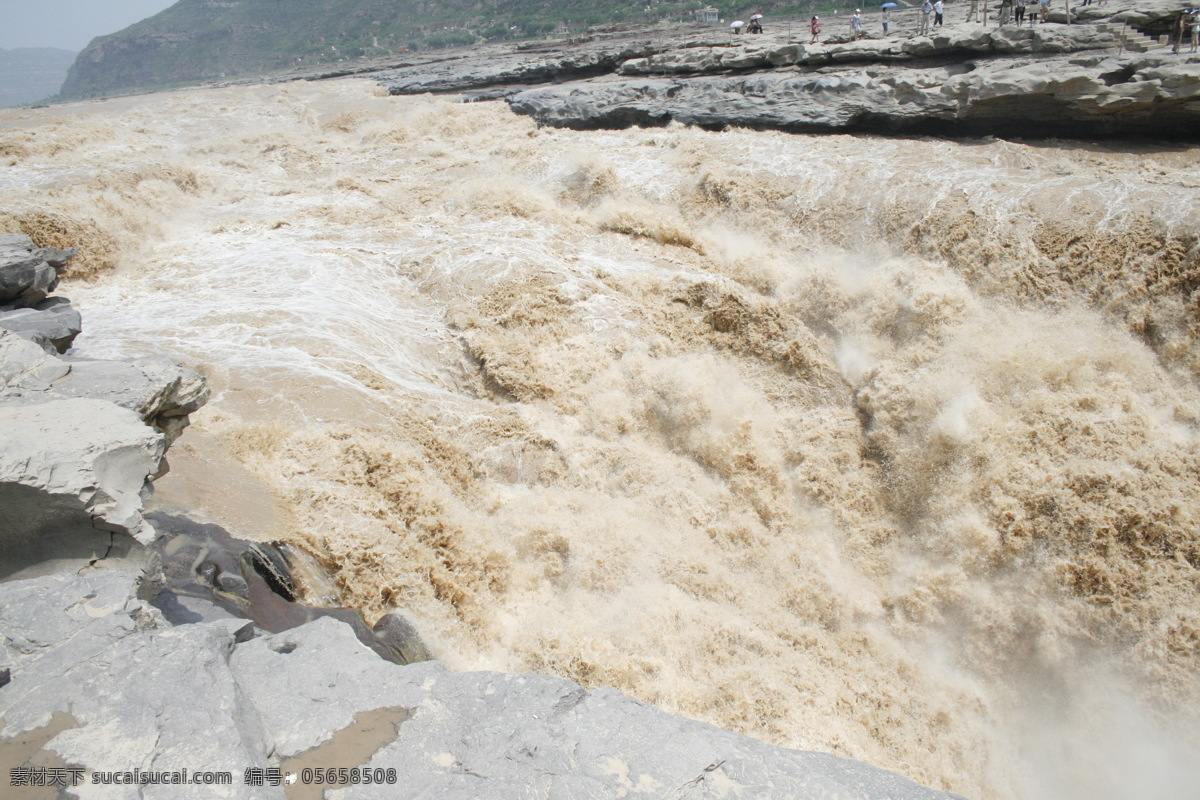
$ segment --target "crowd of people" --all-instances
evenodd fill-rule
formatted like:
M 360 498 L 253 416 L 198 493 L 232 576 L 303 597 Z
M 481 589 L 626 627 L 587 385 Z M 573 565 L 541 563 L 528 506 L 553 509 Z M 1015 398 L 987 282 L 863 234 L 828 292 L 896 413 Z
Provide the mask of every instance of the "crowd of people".
M 1044 23 L 1048 22 L 1053 0 L 997 0 L 995 21 L 997 25 Z M 1181 12 L 1171 36 L 1174 46 L 1174 52 L 1178 53 L 1186 39 L 1190 38 L 1191 48 L 1189 52 L 1194 53 L 1200 49 L 1200 9 L 1186 9 Z M 932 29 L 944 25 L 945 11 L 945 0 L 923 0 L 918 8 L 916 36 L 931 35 Z M 987 24 L 987 0 L 970 0 L 965 22 Z M 862 9 L 856 8 L 850 20 L 850 40 L 856 41 L 865 37 L 865 25 Z M 890 12 L 898 3 L 888 2 L 881 7 L 881 27 L 885 37 L 890 34 Z M 812 15 L 810 22 L 811 44 L 819 43 L 822 30 L 820 16 Z M 762 33 L 761 14 L 752 15 L 747 33 Z M 731 25 L 732 33 L 741 33 L 745 23 L 738 21 Z M 1107 4 L 1108 0 L 1081 0 L 1084 6 L 1098 1 L 1101 6 Z M 913 5 L 906 0 L 905 5 Z
M 1048 23 L 1053 0 L 998 0 L 995 6 L 995 25 Z M 923 0 L 917 8 L 917 36 L 931 35 L 932 29 L 945 25 L 945 0 Z M 1179 52 L 1182 43 L 1190 37 L 1192 52 L 1200 48 L 1200 9 L 1189 9 L 1182 13 L 1177 32 L 1171 36 L 1175 44 L 1175 52 Z M 970 0 L 965 22 L 988 24 L 988 0 Z M 856 8 L 850 19 L 850 40 L 855 41 L 866 37 L 863 10 Z M 891 10 L 897 7 L 897 3 L 887 2 L 880 8 L 880 23 L 884 37 L 891 33 Z M 821 22 L 819 16 L 813 15 L 810 21 L 811 43 L 819 43 L 821 34 Z M 1097 2 L 1101 5 L 1107 4 L 1108 0 L 1082 0 L 1083 6 Z M 904 0 L 904 5 L 914 5 Z
M 1171 38 L 1174 43 L 1172 52 L 1177 54 L 1181 52 L 1185 38 L 1190 39 L 1190 48 L 1189 53 L 1196 53 L 1200 48 L 1200 8 L 1182 10 L 1171 33 Z

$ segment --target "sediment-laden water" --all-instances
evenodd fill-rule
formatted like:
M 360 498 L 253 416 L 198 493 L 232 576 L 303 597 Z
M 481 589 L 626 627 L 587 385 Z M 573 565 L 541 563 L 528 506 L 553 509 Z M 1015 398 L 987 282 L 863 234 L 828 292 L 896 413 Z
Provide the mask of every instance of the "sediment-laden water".
M 1200 745 L 1200 305 L 1200 149 L 712 132 L 677 127 L 616 132 L 543 131 L 500 104 L 386 96 L 367 81 L 349 81 L 185 92 L 0 114 L 0 226 L 83 251 L 64 290 L 85 313 L 77 353 L 107 357 L 165 351 L 207 375 L 216 395 L 175 448 L 158 500 L 246 536 L 289 540 L 327 561 L 342 601 L 374 617 L 400 608 L 452 668 L 547 672 L 621 690 L 665 709 L 779 744 L 852 756 L 972 798 L 1186 797 Z

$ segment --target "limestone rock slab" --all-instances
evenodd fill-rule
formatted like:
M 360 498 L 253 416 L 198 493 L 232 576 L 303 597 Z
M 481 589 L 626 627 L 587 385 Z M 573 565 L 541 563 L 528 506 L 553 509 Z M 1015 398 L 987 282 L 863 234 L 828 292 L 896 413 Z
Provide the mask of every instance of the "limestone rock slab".
M 14 333 L 3 329 L 3 319 L 0 315 L 0 407 L 43 402 L 56 399 L 85 398 L 104 400 L 137 413 L 147 423 L 166 436 L 172 443 L 189 423 L 189 415 L 205 405 L 210 394 L 203 377 L 165 357 L 154 356 L 128 360 L 97 360 L 68 357 L 60 358 Z
M 399 785 L 406 795 L 446 798 L 574 798 L 728 796 L 771 798 L 931 800 L 949 797 L 887 772 L 845 759 L 773 747 L 702 723 L 671 716 L 607 688 L 588 692 L 572 682 L 548 676 L 450 672 L 435 661 L 400 667 L 378 659 L 359 643 L 347 626 L 331 619 L 322 619 L 285 633 L 259 638 L 238 647 L 229 664 L 273 737 L 279 755 L 290 756 L 309 749 L 350 725 L 357 714 L 379 708 L 405 708 L 411 715 L 398 726 L 396 740 L 380 748 L 364 767 L 397 770 L 397 785 L 356 786 L 327 793 L 334 800 L 394 799 Z M 306 687 L 297 697 L 288 687 Z
M 94 786 L 86 783 L 74 788 L 79 797 L 121 800 L 283 800 L 282 788 L 244 786 L 242 776 L 246 767 L 270 767 L 271 741 L 246 703 L 227 664 L 242 620 L 170 628 L 151 608 L 131 595 L 136 562 L 108 561 L 99 568 L 62 572 L 36 579 L 0 583 L 0 653 L 13 678 L 0 692 L 1 736 L 10 737 L 45 725 L 55 713 L 69 715 L 69 726 L 45 745 L 67 764 L 100 771 L 169 771 L 178 769 L 228 771 L 235 777 L 230 785 L 148 785 Z
M 118 406 L 134 411 L 149 425 L 166 435 L 168 442 L 173 442 L 189 423 L 188 416 L 203 406 L 209 398 L 210 392 L 202 376 L 162 356 L 151 356 L 126 361 L 112 360 L 64 359 L 70 368 L 69 376 L 55 384 L 47 393 L 56 397 L 82 397 L 106 400 Z
M 27 540 L 51 536 L 59 525 L 125 533 L 144 543 L 154 540 L 154 530 L 141 516 L 140 510 L 151 479 L 157 475 L 166 446 L 166 437 L 147 427 L 136 413 L 102 400 L 74 398 L 0 408 L 0 504 L 6 511 L 0 518 L 0 556 L 10 555 Z
M 1038 58 L 1010 58 L 969 61 L 934 67 L 824 67 L 820 71 L 795 68 L 759 71 L 745 75 L 702 75 L 647 78 L 612 76 L 521 91 L 506 98 L 514 112 L 531 115 L 542 124 L 580 129 L 659 125 L 673 121 L 713 128 L 733 126 L 801 132 L 862 131 L 945 134 L 1046 135 L 1097 137 L 1133 134 L 1194 139 L 1200 129 L 1200 60 L 1173 60 L 1168 57 L 1131 54 Z M 848 44 L 801 52 L 797 59 L 833 59 L 832 50 Z M 914 48 L 917 39 L 901 47 Z
M 69 725 L 44 745 L 65 763 L 91 770 L 225 770 L 235 779 L 226 786 L 78 786 L 80 798 L 283 800 L 284 787 L 250 786 L 241 779 L 247 767 L 279 767 L 351 732 L 372 712 L 392 711 L 391 724 L 356 764 L 321 763 L 326 766 L 395 770 L 396 782 L 325 790 L 335 800 L 407 797 L 472 798 L 749 797 L 807 800 L 947 800 L 953 796 L 927 789 L 896 775 L 848 759 L 777 748 L 700 723 L 671 716 L 609 689 L 586 691 L 573 682 L 547 676 L 449 672 L 435 661 L 403 666 L 384 661 L 359 642 L 347 624 L 327 616 L 285 632 L 248 639 L 241 620 L 206 621 L 172 627 L 133 592 L 142 561 L 133 557 L 28 580 L 0 582 L 0 668 L 8 669 L 12 682 L 0 687 L 1 738 L 44 727 L 53 714 L 69 714 Z
M 57 380 L 69 373 L 71 367 L 33 342 L 8 331 L 0 329 L 0 397 L 23 394 L 27 392 L 44 392 Z

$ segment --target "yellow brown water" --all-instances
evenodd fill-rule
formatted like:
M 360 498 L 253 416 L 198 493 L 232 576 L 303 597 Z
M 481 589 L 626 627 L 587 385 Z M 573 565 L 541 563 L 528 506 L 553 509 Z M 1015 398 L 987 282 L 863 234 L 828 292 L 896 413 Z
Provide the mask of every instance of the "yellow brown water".
M 320 778 L 333 765 L 349 765 L 345 769 L 372 769 L 366 766 L 377 751 L 396 740 L 399 727 L 412 716 L 411 710 L 403 708 L 382 708 L 359 713 L 350 725 L 334 733 L 330 738 L 311 749 L 284 760 L 280 767 L 282 774 L 295 779 L 284 787 L 287 800 L 322 800 L 328 787 Z M 373 768 L 367 781 L 353 780 L 353 783 L 368 782 L 377 774 Z M 350 780 L 348 774 L 340 779 L 343 786 Z M 306 783 L 305 778 L 312 776 L 313 780 Z M 387 773 L 380 770 L 385 779 Z
M 17 787 L 9 790 L 12 795 L 27 800 L 52 800 L 67 796 L 66 790 L 86 779 L 83 767 L 67 764 L 53 748 L 52 742 L 60 733 L 81 727 L 69 713 L 55 712 L 49 716 L 45 724 L 11 737 L 0 737 L 0 764 L 4 768 L 7 785 Z
M 79 353 L 103 357 L 165 351 L 207 374 L 216 396 L 186 434 L 198 489 L 179 471 L 161 498 L 246 535 L 284 539 L 326 560 L 345 602 L 373 617 L 399 607 L 451 668 L 551 672 L 591 686 L 610 685 L 660 707 L 782 745 L 849 755 L 973 798 L 1186 797 L 1198 743 L 1200 457 L 1198 450 L 1200 150 L 1188 148 L 706 132 L 678 127 L 610 132 L 543 130 L 499 104 L 388 96 L 365 81 L 189 91 L 52 109 L 0 111 L 0 225 L 83 250 L 64 290 L 85 313 Z

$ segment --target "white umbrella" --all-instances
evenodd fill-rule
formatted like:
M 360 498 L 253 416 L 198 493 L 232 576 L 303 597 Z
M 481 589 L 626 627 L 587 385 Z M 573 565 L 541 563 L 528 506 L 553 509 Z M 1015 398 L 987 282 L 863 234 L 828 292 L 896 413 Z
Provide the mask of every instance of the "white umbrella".
M 739 28 L 745 25 L 744 21 L 737 20 L 731 23 L 730 28 Z
M 750 17 L 751 20 L 763 19 L 763 15 L 761 14 L 755 14 Z

